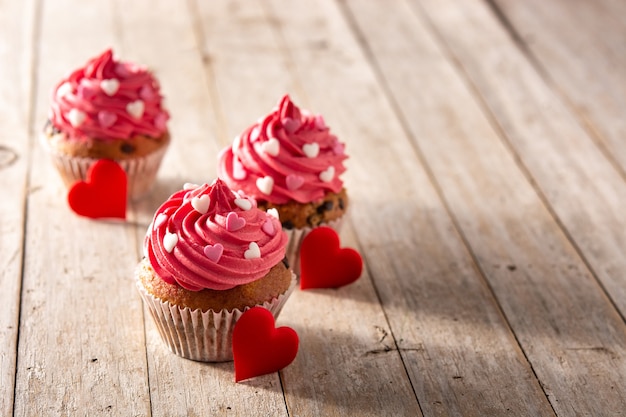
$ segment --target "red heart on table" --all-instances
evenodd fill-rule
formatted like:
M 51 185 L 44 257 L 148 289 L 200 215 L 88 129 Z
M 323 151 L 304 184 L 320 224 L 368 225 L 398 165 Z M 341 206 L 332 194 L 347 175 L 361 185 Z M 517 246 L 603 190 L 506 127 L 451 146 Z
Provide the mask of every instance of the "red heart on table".
M 127 177 L 125 172 L 118 163 L 112 160 L 101 159 L 97 161 L 88 169 L 86 181 L 78 181 L 71 186 L 67 196 L 69 206 L 77 214 L 91 218 L 126 218 L 127 190 Z
M 337 232 L 329 227 L 317 227 L 305 236 L 301 244 L 300 259 L 300 289 L 325 288 L 335 288 L 349 284 L 357 280 L 362 273 L 363 263 L 361 256 L 356 250 L 349 248 L 340 248 L 340 241 Z
M 254 377 L 279 371 L 288 365 L 294 360 L 298 350 L 299 339 L 297 333 L 289 327 L 282 327 L 276 328 L 274 318 L 270 311 L 262 307 L 254 307 L 244 312 L 236 323 L 233 331 L 232 342 L 233 356 L 236 382 Z

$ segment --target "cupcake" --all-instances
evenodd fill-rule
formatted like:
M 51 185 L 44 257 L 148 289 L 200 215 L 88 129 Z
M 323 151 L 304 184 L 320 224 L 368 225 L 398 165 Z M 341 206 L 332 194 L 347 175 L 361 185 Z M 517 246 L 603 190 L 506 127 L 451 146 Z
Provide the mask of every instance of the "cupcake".
M 347 194 L 340 176 L 345 170 L 343 162 L 347 157 L 344 151 L 344 145 L 330 131 L 321 115 L 314 115 L 297 107 L 286 94 L 280 101 L 277 108 L 249 127 L 235 139 L 233 144 L 219 153 L 218 175 L 233 189 L 242 191 L 256 199 L 259 207 L 264 210 L 277 209 L 283 228 L 289 234 L 288 259 L 295 272 L 299 270 L 299 250 L 302 239 L 312 229 L 322 225 L 331 227 L 338 231 L 348 203 Z
M 246 310 L 254 306 L 262 306 L 277 316 L 295 286 L 296 276 L 286 265 L 285 252 L 288 239 L 282 229 L 276 213 L 259 210 L 254 200 L 231 190 L 219 179 L 211 185 L 188 186 L 172 195 L 156 212 L 147 232 L 144 243 L 145 256 L 136 269 L 135 276 L 138 289 L 152 316 L 163 340 L 174 353 L 189 359 L 207 362 L 232 360 L 232 332 L 236 322 Z
M 98 159 L 111 159 L 120 164 L 127 174 L 129 197 L 136 198 L 147 192 L 155 181 L 157 172 L 170 140 L 170 136 L 166 125 L 169 115 L 163 106 L 158 82 L 146 68 L 132 63 L 116 61 L 110 49 L 87 62 L 85 66 L 72 72 L 55 86 L 52 94 L 49 115 L 42 137 L 42 141 L 61 177 L 68 186 L 79 180 L 85 180 L 88 168 Z

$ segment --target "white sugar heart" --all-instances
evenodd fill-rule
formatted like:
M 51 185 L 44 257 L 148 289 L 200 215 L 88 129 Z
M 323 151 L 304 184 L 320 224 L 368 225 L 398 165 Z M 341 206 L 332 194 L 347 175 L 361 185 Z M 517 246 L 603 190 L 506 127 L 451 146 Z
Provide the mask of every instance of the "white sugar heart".
M 262 143 L 261 148 L 263 152 L 274 157 L 278 155 L 280 150 L 280 144 L 277 138 L 271 138 L 267 141 Z
M 136 119 L 140 119 L 142 116 L 144 112 L 145 106 L 144 102 L 141 100 L 137 100 L 132 102 L 131 102 L 126 105 L 126 110 L 128 114 L 129 114 Z
M 163 213 L 159 213 L 159 214 L 154 221 L 153 226 L 153 230 L 155 230 L 159 227 L 167 220 L 168 216 Z
M 331 182 L 333 179 L 335 174 L 335 170 L 334 166 L 329 166 L 326 170 L 322 171 L 319 175 L 320 180 L 324 182 Z
M 259 138 L 260 132 L 260 128 L 259 126 L 255 126 L 250 132 L 250 137 L 249 135 L 250 141 L 250 142 L 254 142 L 255 141 Z
M 234 201 L 236 205 L 240 208 L 245 211 L 250 210 L 252 207 L 252 203 L 250 200 L 243 198 L 236 198 Z
M 224 247 L 219 243 L 214 244 L 216 245 L 208 245 L 204 247 L 203 251 L 206 257 L 212 261 L 216 263 L 218 262 L 221 257 L 223 253 Z
M 273 178 L 269 176 L 264 176 L 266 177 L 258 178 L 256 181 L 256 185 L 259 190 L 264 194 L 269 195 L 273 192 L 272 191 L 274 184 L 274 180 Z
M 178 242 L 178 237 L 177 235 L 172 233 L 166 232 L 165 237 L 164 235 L 163 241 L 164 249 L 170 254 Z
M 191 183 L 184 183 L 183 188 L 183 190 L 187 191 L 195 189 L 199 187 L 197 184 Z
M 72 83 L 66 82 L 59 86 L 59 87 L 56 92 L 56 97 L 61 98 L 68 94 L 73 92 L 73 88 L 71 84 Z
M 245 169 L 237 156 L 233 156 L 233 170 L 232 174 L 234 179 L 238 180 L 242 180 L 246 178 L 247 177 L 247 173 Z
M 316 141 L 312 143 L 303 144 L 302 149 L 305 155 L 309 158 L 314 158 L 318 156 L 320 149 L 319 145 Z
M 279 219 L 279 214 L 277 209 L 275 208 L 271 208 L 267 210 L 267 214 L 277 219 Z
M 205 214 L 208 210 L 210 202 L 210 197 L 207 195 L 203 195 L 201 196 L 197 196 L 192 198 L 191 200 L 191 204 L 194 209 L 202 214 Z
M 86 113 L 80 110 L 76 109 L 71 109 L 66 116 L 69 121 L 73 127 L 78 127 L 83 124 L 86 118 Z
M 250 242 L 249 247 L 249 249 L 244 252 L 244 255 L 245 259 L 251 259 L 260 258 L 261 256 L 260 250 L 258 245 L 254 242 Z
M 114 79 L 106 79 L 101 81 L 100 84 L 100 88 L 109 96 L 113 96 L 118 91 L 120 84 L 119 80 L 112 78 Z

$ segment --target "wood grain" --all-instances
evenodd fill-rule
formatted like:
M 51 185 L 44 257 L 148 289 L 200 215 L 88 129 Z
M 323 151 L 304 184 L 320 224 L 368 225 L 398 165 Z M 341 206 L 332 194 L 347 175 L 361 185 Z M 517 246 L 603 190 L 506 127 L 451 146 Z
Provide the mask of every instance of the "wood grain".
M 322 415 L 332 416 L 361 415 L 417 415 L 419 409 L 399 356 L 395 354 L 370 356 L 365 352 L 381 350 L 380 337 L 391 333 L 367 275 L 359 284 L 338 291 L 298 292 L 289 300 L 279 320 L 297 330 L 301 341 L 298 356 L 292 365 L 281 372 L 289 414 L 299 416 Z M 261 1 L 257 3 L 243 2 L 217 3 L 199 2 L 199 8 L 204 38 L 204 50 L 211 53 L 211 72 L 220 88 L 218 92 L 227 136 L 224 145 L 230 144 L 232 138 L 260 116 L 270 111 L 284 93 L 302 92 L 288 68 L 288 58 L 276 33 L 276 19 L 267 15 Z M 345 244 L 355 243 L 348 228 L 344 232 Z M 249 103 L 264 103 L 266 106 L 253 108 Z M 302 98 L 292 94 L 297 103 L 302 103 Z M 371 379 L 366 370 L 377 376 Z
M 13 42 L 0 49 L 0 123 L 2 129 L 0 136 L 0 188 L 4 196 L 0 201 L 0 275 L 0 336 L 0 415 L 11 415 L 13 411 L 14 385 L 16 368 L 23 251 L 25 215 L 24 209 L 27 191 L 28 164 L 30 152 L 28 127 L 30 118 L 33 64 L 33 37 L 36 24 L 33 1 L 0 3 L 0 38 L 12 38 Z
M 34 141 L 31 184 L 34 191 L 29 196 L 27 216 L 26 245 L 15 401 L 15 415 L 148 415 L 150 411 L 141 305 L 133 292 L 129 291 L 132 267 L 136 259 L 134 228 L 130 224 L 92 221 L 72 214 L 65 201 L 65 189 L 40 147 Z M 116 43 L 110 10 L 104 2 L 75 3 L 59 2 L 45 3 L 41 11 L 41 35 L 38 40 L 39 68 L 37 75 L 36 116 L 30 129 L 37 135 L 45 122 L 52 86 L 70 69 L 81 65 L 97 51 Z M 68 38 L 73 40 L 71 47 L 66 47 Z
M 272 2 L 272 11 L 279 24 L 280 34 L 311 107 L 326 115 L 327 120 L 348 144 L 350 170 L 347 176 L 354 204 L 350 214 L 358 240 L 365 243 L 362 247 L 398 347 L 424 414 L 503 415 L 509 410 L 536 415 L 552 415 L 551 410 L 544 397 L 486 285 L 477 272 L 413 147 L 409 141 L 369 66 L 362 63 L 367 60 L 334 2 L 322 2 L 305 15 L 296 13 L 301 4 Z M 377 8 L 386 6 L 369 2 L 378 25 Z M 412 66 L 418 68 L 423 64 L 414 59 Z M 369 10 L 364 4 L 359 3 L 359 11 Z M 393 64 L 400 65 L 402 60 L 398 57 Z M 378 29 L 389 30 L 384 24 Z
M 450 64 L 464 61 L 460 58 L 446 56 L 449 52 L 438 43 L 438 37 L 428 36 L 425 31 L 425 19 L 416 8 L 375 8 L 366 14 L 364 7 L 350 7 L 361 33 L 371 50 L 384 81 L 415 143 L 423 153 L 445 199 L 446 203 L 495 295 L 523 350 L 557 414 L 567 415 L 612 413 L 618 415 L 625 408 L 619 387 L 624 387 L 624 351 L 626 333 L 623 322 L 597 283 L 516 163 L 517 155 L 513 155 L 494 129 L 489 115 L 472 94 L 474 89 L 466 84 L 462 69 Z M 460 15 L 448 29 L 463 33 L 469 38 L 485 29 L 486 22 L 474 28 L 466 26 L 473 16 L 461 8 L 428 3 L 428 14 L 449 18 Z M 482 43 L 470 45 L 475 52 L 488 50 L 487 38 Z M 508 88 L 508 95 L 522 94 L 521 89 Z M 439 33 L 441 22 L 435 20 L 432 29 Z M 471 11 L 480 10 L 480 4 L 476 3 Z M 414 62 L 423 62 L 418 72 Z M 387 47 L 393 39 L 393 48 Z
M 565 2 L 567 1 L 528 1 L 522 6 L 519 2 L 507 0 L 495 0 L 494 2 L 523 43 L 523 47 L 529 50 L 539 67 L 579 116 L 581 122 L 593 137 L 599 141 L 620 168 L 622 176 L 626 176 L 626 148 L 623 143 L 626 132 L 626 81 L 624 74 L 626 67 L 626 23 L 622 17 L 626 14 L 626 6 L 623 2 L 611 0 Z
M 154 1 L 0 0 L 0 298 L 0 415 L 13 416 L 204 416 L 605 416 L 625 416 L 626 404 L 626 232 L 626 149 L 622 142 L 626 131 L 625 4 L 618 0 L 574 1 L 448 0 L 399 0 L 368 2 L 353 0 Z M 216 176 L 217 153 L 260 116 L 266 114 L 286 92 L 303 108 L 322 114 L 334 134 L 347 143 L 347 172 L 343 175 L 352 203 L 341 233 L 342 245 L 359 249 L 367 266 L 360 281 L 337 290 L 295 291 L 276 323 L 296 329 L 302 342 L 294 363 L 279 372 L 235 384 L 233 363 L 205 364 L 182 359 L 167 350 L 135 289 L 132 272 L 142 255 L 143 236 L 156 208 L 185 182 L 211 182 Z M 159 79 L 171 116 L 172 141 L 150 196 L 130 203 L 128 222 L 97 222 L 73 215 L 65 201 L 66 190 L 37 140 L 46 119 L 52 85 L 106 47 L 113 47 L 117 57 L 148 66 Z
M 626 204 L 626 182 L 583 129 L 580 123 L 532 66 L 495 19 L 489 8 L 466 2 L 463 6 L 456 7 L 457 13 L 449 13 L 450 4 L 424 2 L 424 7 L 483 98 L 512 147 L 569 236 L 621 312 L 622 317 L 626 317 L 626 257 L 622 255 L 626 249 L 626 216 L 623 208 Z M 589 96 L 589 107 L 605 108 L 605 103 Z M 482 47 L 480 59 L 471 52 Z M 596 84 L 597 77 L 588 79 L 586 84 Z M 461 32 L 457 29 L 462 25 L 466 29 Z
M 137 242 L 141 245 L 145 231 L 156 208 L 173 192 L 181 188 L 185 182 L 199 183 L 210 182 L 215 178 L 216 155 L 219 149 L 217 141 L 217 122 L 211 97 L 211 79 L 205 74 L 193 21 L 193 12 L 182 4 L 166 1 L 139 1 L 131 3 L 118 1 L 116 19 L 121 36 L 124 51 L 146 63 L 151 63 L 151 68 L 159 78 L 172 116 L 170 124 L 173 142 L 159 174 L 159 183 L 150 196 L 134 205 L 138 219 Z M 235 385 L 233 364 L 203 364 L 183 359 L 170 352 L 161 340 L 150 316 L 146 311 L 145 318 L 152 416 L 192 416 L 215 415 L 241 416 L 260 415 L 285 415 L 285 407 L 280 382 L 277 375 L 259 378 L 249 383 Z M 163 16 L 168 16 L 168 31 L 153 31 L 163 22 Z

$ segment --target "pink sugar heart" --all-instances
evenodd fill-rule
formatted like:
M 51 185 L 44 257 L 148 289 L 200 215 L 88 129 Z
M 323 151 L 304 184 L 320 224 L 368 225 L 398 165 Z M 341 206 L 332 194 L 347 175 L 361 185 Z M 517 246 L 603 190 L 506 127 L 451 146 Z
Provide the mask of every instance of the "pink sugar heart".
M 216 245 L 208 245 L 204 247 L 203 251 L 206 257 L 210 260 L 216 263 L 218 262 L 221 257 L 223 253 L 224 247 L 219 243 L 214 244 Z
M 301 125 L 301 121 L 299 120 L 294 119 L 286 117 L 282 119 L 282 123 L 284 128 L 288 133 L 292 133 L 296 132 Z
M 315 118 L 315 125 L 317 129 L 322 130 L 326 129 L 326 127 L 327 127 L 324 119 L 322 115 L 316 115 Z
M 268 235 L 270 236 L 274 236 L 276 232 L 276 229 L 272 220 L 269 216 L 262 226 L 262 230 Z
M 168 118 L 167 114 L 163 112 L 161 112 L 155 117 L 154 122 L 155 127 L 160 130 L 165 130 L 167 125 L 166 125 Z
M 304 177 L 294 174 L 289 174 L 286 178 L 286 185 L 289 190 L 295 190 L 299 188 L 303 185 L 304 181 Z
M 147 85 L 145 85 L 140 89 L 139 96 L 140 98 L 145 101 L 149 101 L 155 97 L 155 95 L 154 91 L 151 86 Z
M 101 127 L 106 128 L 110 127 L 111 126 L 115 123 L 117 119 L 117 115 L 115 113 L 108 111 L 105 110 L 98 112 L 98 121 Z
M 226 223 L 226 227 L 228 231 L 233 232 L 234 232 L 243 228 L 246 224 L 246 220 L 243 218 L 238 216 L 237 213 L 233 212 L 229 212 L 227 216 Z
M 122 63 L 117 63 L 114 70 L 117 75 L 123 78 L 130 76 L 132 74 L 130 70 L 127 65 L 128 64 Z

